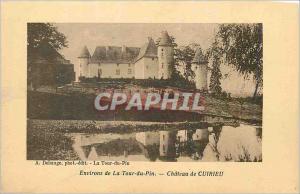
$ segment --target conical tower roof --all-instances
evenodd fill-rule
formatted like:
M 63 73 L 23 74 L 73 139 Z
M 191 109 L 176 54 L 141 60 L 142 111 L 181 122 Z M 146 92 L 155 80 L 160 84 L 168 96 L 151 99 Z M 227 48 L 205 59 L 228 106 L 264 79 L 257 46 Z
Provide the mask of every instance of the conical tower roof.
M 159 45 L 160 46 L 172 46 L 172 42 L 170 36 L 169 36 L 167 31 L 162 31 L 161 34 Z
M 90 58 L 91 56 L 89 52 L 87 47 L 85 45 L 81 51 L 80 56 L 79 54 L 78 58 Z
M 208 63 L 208 62 L 202 51 L 202 50 L 199 46 L 196 50 L 195 55 L 193 59 L 192 63 L 201 64 L 203 64 Z

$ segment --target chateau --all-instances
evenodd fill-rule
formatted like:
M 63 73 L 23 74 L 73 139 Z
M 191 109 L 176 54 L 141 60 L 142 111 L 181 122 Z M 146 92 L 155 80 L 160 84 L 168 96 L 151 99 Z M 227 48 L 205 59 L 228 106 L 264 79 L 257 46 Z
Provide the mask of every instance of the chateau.
M 79 77 L 83 77 L 90 78 L 94 77 L 103 78 L 125 78 L 146 79 L 150 78 L 155 79 L 169 79 L 170 75 L 169 66 L 173 63 L 174 57 L 174 52 L 171 39 L 167 31 L 162 31 L 159 43 L 157 46 L 151 37 L 148 37 L 148 41 L 140 48 L 136 47 L 128 47 L 124 46 L 120 47 L 112 46 L 97 46 L 92 56 L 90 54 L 86 46 L 82 50 L 79 56 L 79 64 L 76 69 L 76 81 L 79 81 Z M 197 89 L 203 89 L 207 90 L 207 65 L 208 63 L 203 54 L 200 48 L 196 52 L 194 59 L 192 62 L 192 69 L 195 73 L 195 81 Z

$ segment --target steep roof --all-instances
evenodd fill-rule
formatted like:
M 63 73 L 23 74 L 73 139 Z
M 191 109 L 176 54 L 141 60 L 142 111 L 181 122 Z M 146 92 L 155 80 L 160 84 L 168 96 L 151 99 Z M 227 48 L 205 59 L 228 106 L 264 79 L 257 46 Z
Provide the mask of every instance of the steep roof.
M 78 58 L 90 58 L 91 55 L 90 54 L 87 47 L 85 45 L 81 51 L 80 56 L 79 54 Z
M 144 57 L 157 57 L 157 47 L 154 41 L 150 36 L 148 39 L 148 42 L 144 44 L 140 50 L 139 54 L 135 60 L 135 62 L 139 60 Z
M 102 59 L 106 58 L 106 48 L 103 46 L 100 46 L 96 47 L 96 48 L 92 56 L 91 60 L 95 62 L 100 61 Z
M 132 62 L 134 58 L 138 55 L 140 49 L 137 47 L 124 47 L 126 46 L 121 47 L 113 46 L 97 46 L 95 50 L 91 59 L 92 63 L 99 63 L 97 62 L 106 63 L 128 63 Z
M 167 31 L 163 31 L 162 30 L 160 39 L 159 44 L 159 46 L 172 46 L 172 42 L 170 36 L 169 36 Z
M 208 62 L 202 51 L 202 50 L 199 46 L 196 50 L 196 52 L 194 57 L 192 63 L 201 64 L 203 64 L 208 63 Z

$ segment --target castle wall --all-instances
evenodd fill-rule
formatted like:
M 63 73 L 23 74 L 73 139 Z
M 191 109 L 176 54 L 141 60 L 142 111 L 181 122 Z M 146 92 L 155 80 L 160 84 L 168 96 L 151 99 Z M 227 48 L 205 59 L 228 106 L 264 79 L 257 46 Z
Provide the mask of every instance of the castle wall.
M 158 79 L 158 58 L 154 57 L 150 58 L 146 57 L 145 59 L 144 57 L 144 62 L 145 66 L 144 71 L 144 79 L 152 78 L 155 79 L 155 78 Z
M 145 63 L 144 58 L 143 58 L 139 60 L 135 63 L 135 78 L 138 79 L 144 79 L 144 75 Z
M 89 76 L 87 77 L 98 77 L 98 70 L 100 69 L 100 65 L 97 63 L 90 63 L 89 66 Z
M 86 75 L 85 73 L 85 77 L 89 77 L 90 78 L 94 77 L 98 77 L 98 73 L 99 71 L 100 78 L 130 78 L 134 77 L 135 73 L 133 72 L 135 71 L 134 64 L 126 64 L 122 63 L 118 64 L 114 63 L 91 63 L 88 65 L 88 69 Z
M 135 64 L 135 78 L 138 79 L 146 79 L 150 78 L 154 79 L 158 79 L 158 58 L 156 57 L 143 57 L 142 59 L 138 60 Z

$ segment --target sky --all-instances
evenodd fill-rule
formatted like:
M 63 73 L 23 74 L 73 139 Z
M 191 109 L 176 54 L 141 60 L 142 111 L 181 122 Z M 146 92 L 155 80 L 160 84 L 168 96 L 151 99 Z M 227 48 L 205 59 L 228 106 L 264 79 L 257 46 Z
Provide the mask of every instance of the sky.
M 152 37 L 155 41 L 160 35 L 161 31 L 167 30 L 169 34 L 174 37 L 176 42 L 180 47 L 192 43 L 197 43 L 201 45 L 202 49 L 207 49 L 212 43 L 217 28 L 217 24 L 196 24 L 192 23 L 178 24 L 146 23 L 148 24 L 138 23 L 55 23 L 59 31 L 66 35 L 69 44 L 68 48 L 61 49 L 60 53 L 64 55 L 66 59 L 70 60 L 74 64 L 78 63 L 78 56 L 82 48 L 86 45 L 92 55 L 96 46 L 120 46 L 124 45 L 127 46 L 140 47 L 147 42 L 147 37 Z

